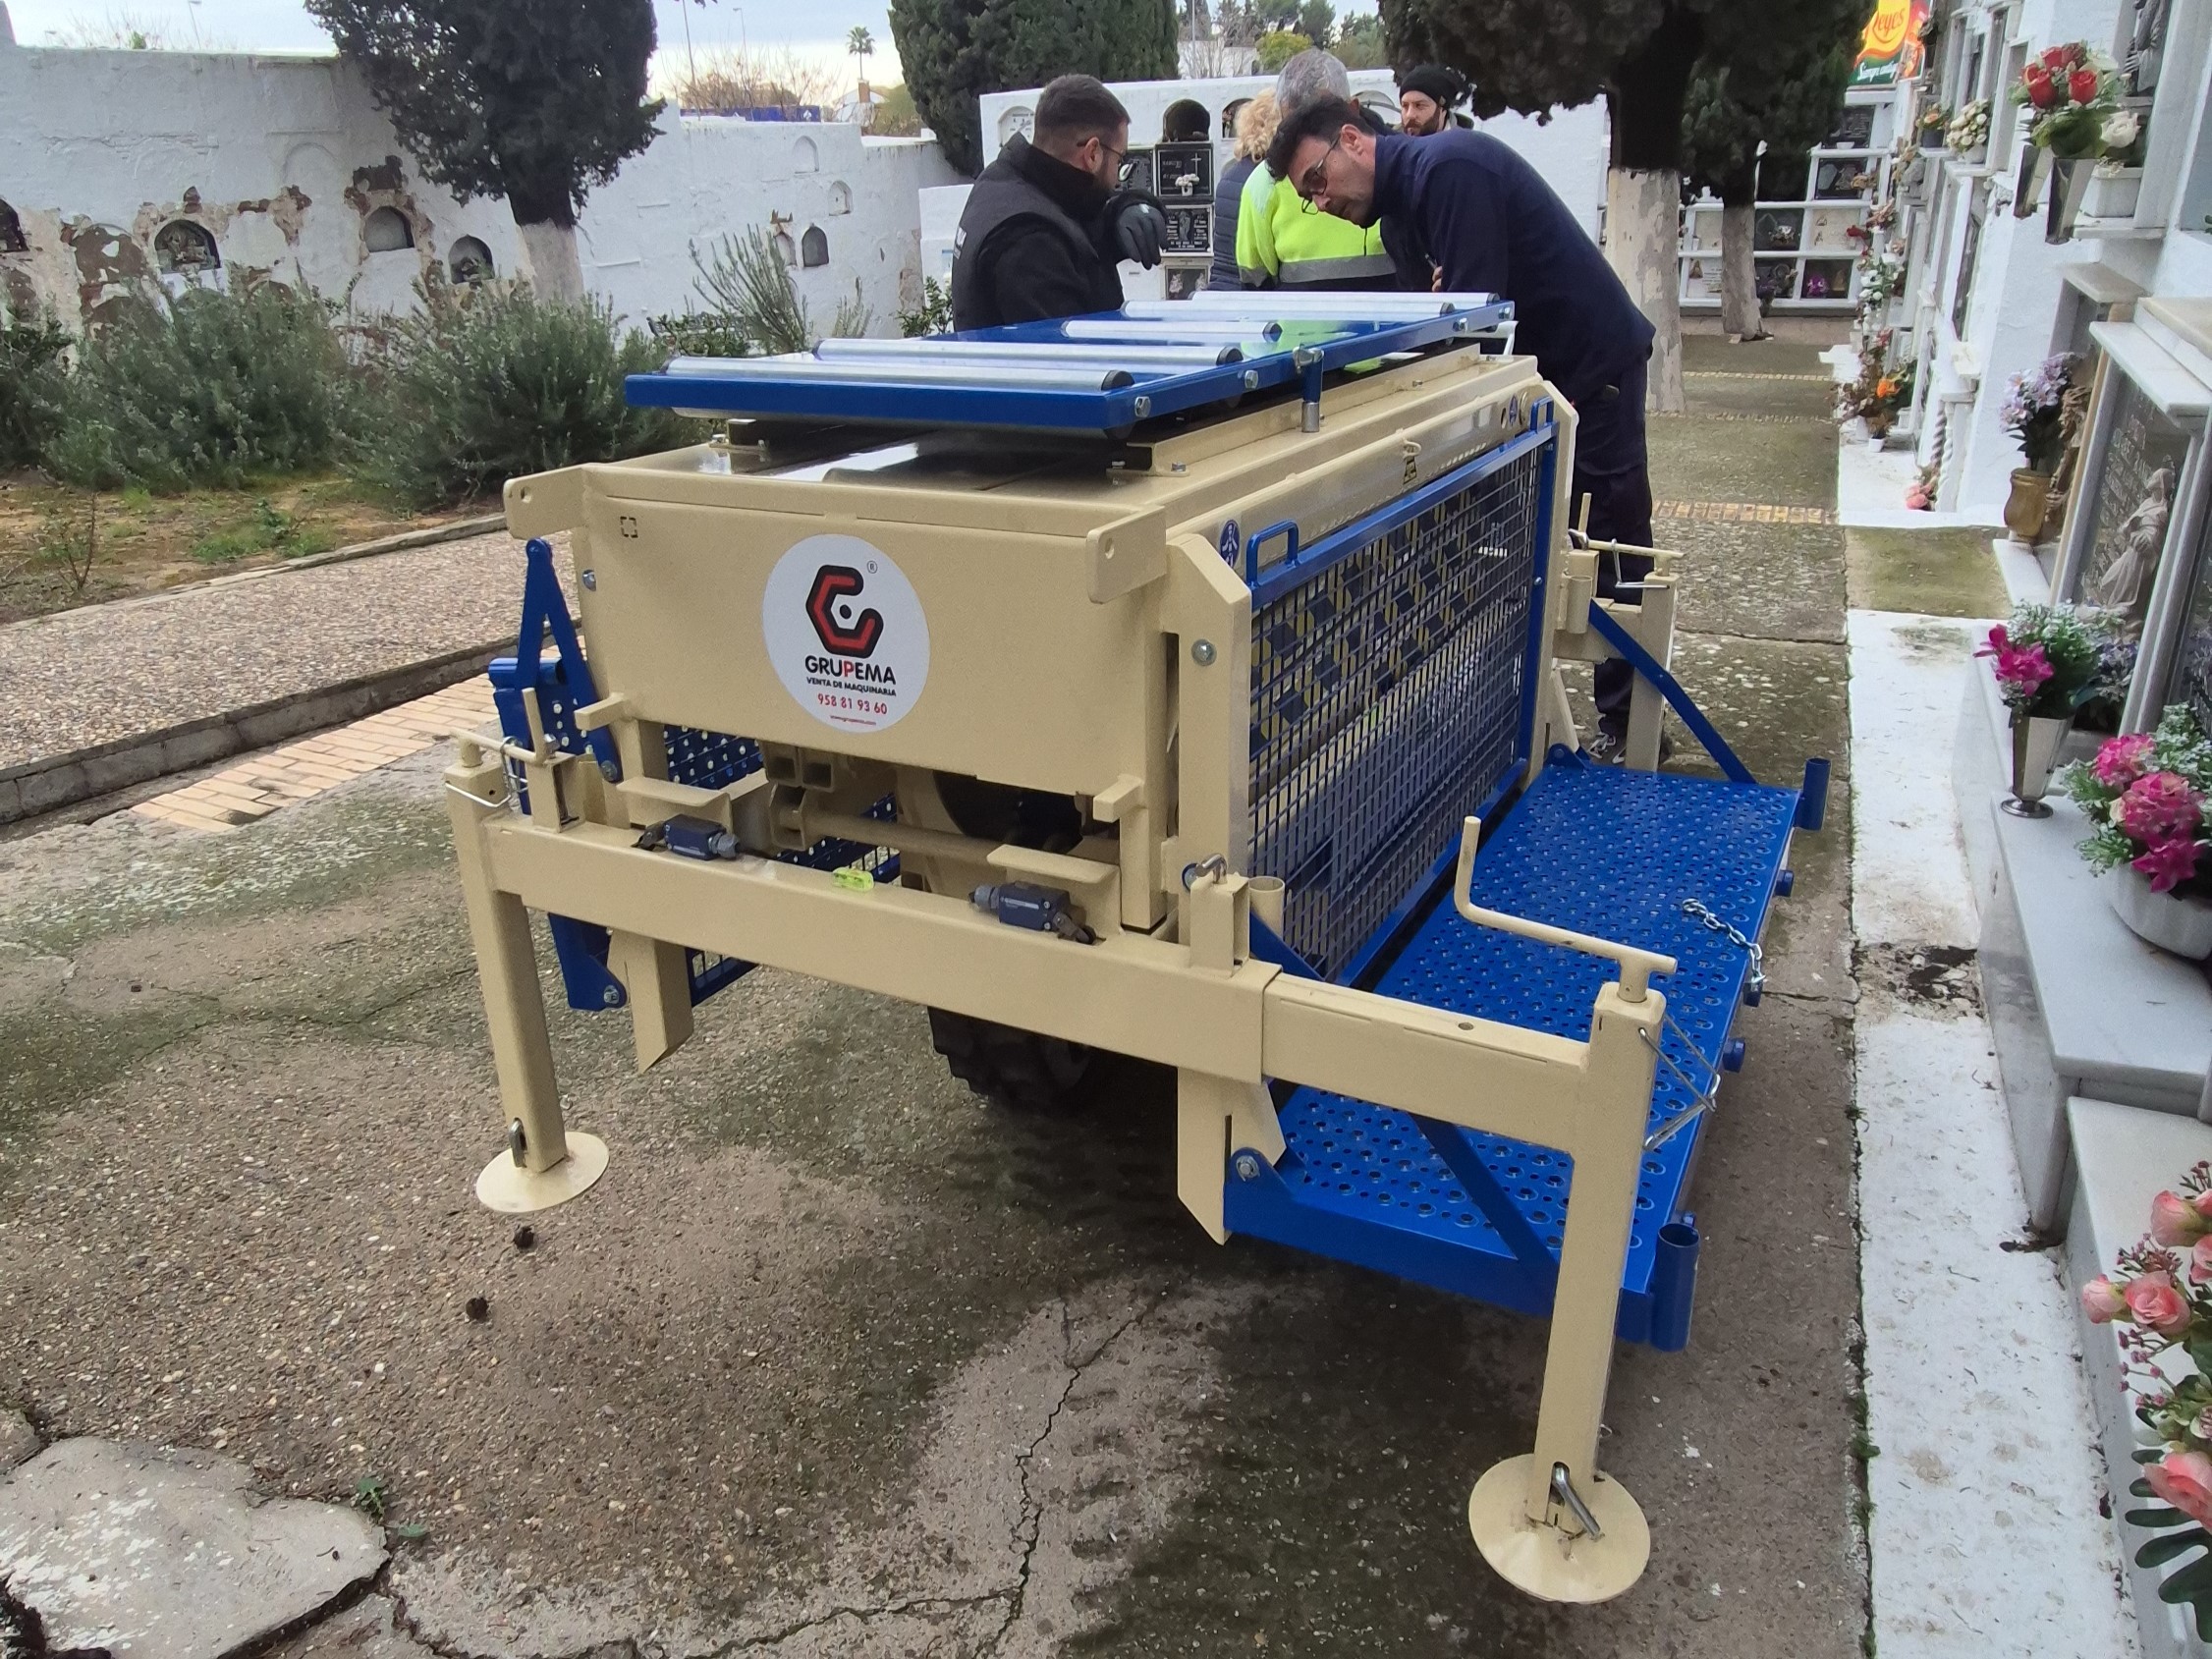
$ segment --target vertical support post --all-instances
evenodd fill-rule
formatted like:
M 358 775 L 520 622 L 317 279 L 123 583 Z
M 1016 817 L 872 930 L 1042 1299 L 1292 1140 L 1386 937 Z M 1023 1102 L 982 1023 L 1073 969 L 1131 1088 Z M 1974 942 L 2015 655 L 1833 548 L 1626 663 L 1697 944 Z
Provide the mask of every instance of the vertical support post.
M 517 896 L 498 890 L 492 879 L 485 834 L 507 786 L 503 757 L 466 746 L 458 763 L 446 772 L 448 806 L 509 1140 L 477 1179 L 477 1197 L 494 1210 L 520 1212 L 549 1207 L 584 1191 L 605 1169 L 607 1150 L 596 1137 L 565 1132 L 526 910 Z
M 1531 535 L 1532 567 L 1517 738 L 1519 759 L 1526 766 L 1524 781 L 1532 783 L 1543 764 L 1547 746 L 1538 740 L 1539 727 L 1545 724 L 1543 699 L 1550 677 L 1552 634 L 1559 620 L 1553 615 L 1556 591 L 1572 584 L 1553 581 L 1555 571 L 1565 579 L 1567 566 L 1561 495 L 1567 470 L 1560 463 L 1572 440 L 1572 410 L 1565 427 L 1555 424 L 1552 438 L 1542 446 L 1535 495 L 1536 519 Z M 1545 420 L 1556 420 L 1550 399 L 1539 399 L 1530 410 L 1531 429 Z M 1574 732 L 1571 713 L 1563 729 Z
M 1639 674 L 1632 679 L 1625 757 L 1628 767 L 1647 772 L 1657 770 L 1665 698 L 1658 686 Z M 1655 573 L 1646 578 L 1637 608 L 1636 630 L 1640 642 L 1660 664 L 1671 667 L 1675 621 L 1676 595 L 1671 579 Z
M 1178 1124 L 1177 1164 L 1179 1199 L 1218 1244 L 1227 1241 L 1223 1191 L 1230 1175 L 1229 1156 L 1239 1148 L 1248 1148 L 1266 1157 L 1271 1165 L 1281 1159 L 1286 1148 L 1272 1098 L 1263 1081 L 1226 1078 L 1184 1069 L 1178 1073 Z
M 1251 594 L 1248 587 L 1208 542 L 1185 535 L 1169 543 L 1169 575 L 1160 627 L 1180 655 L 1176 678 L 1176 841 L 1183 861 L 1195 862 L 1218 854 L 1229 871 L 1243 873 L 1250 851 Z M 1179 903 L 1178 938 L 1188 944 L 1193 935 L 1190 904 L 1180 866 L 1159 872 Z
M 1324 375 L 1321 352 L 1310 348 L 1298 348 L 1293 355 L 1294 365 L 1300 370 L 1301 394 L 1301 432 L 1309 434 L 1319 432 L 1321 422 L 1321 401 Z
M 610 932 L 608 968 L 623 983 L 632 1014 L 637 1068 L 642 1073 L 682 1045 L 691 1033 L 693 1024 L 688 953 L 683 946 L 618 930 Z
M 1484 1473 L 1469 1499 L 1469 1526 L 1486 1561 L 1517 1587 L 1546 1599 L 1587 1603 L 1616 1596 L 1637 1580 L 1649 1557 L 1649 1529 L 1632 1496 L 1597 1469 L 1597 1452 L 1646 1121 L 1664 1014 L 1664 997 L 1654 989 L 1631 1003 L 1618 983 L 1607 983 L 1597 998 L 1570 1150 L 1574 1161 L 1533 1454 L 1505 1460 Z

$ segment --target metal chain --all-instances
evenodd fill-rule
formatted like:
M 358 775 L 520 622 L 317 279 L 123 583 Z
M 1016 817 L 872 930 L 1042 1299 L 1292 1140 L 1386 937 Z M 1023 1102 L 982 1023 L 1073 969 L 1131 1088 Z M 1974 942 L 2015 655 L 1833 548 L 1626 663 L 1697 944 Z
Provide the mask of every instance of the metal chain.
M 1699 921 L 1708 929 L 1722 934 L 1746 953 L 1749 969 L 1749 989 L 1762 992 L 1765 982 L 1762 946 L 1727 922 L 1696 898 L 1685 898 L 1680 907 L 1682 912 Z
M 1674 1033 L 1687 1053 L 1697 1057 L 1710 1078 L 1702 1086 L 1691 1079 L 1645 1030 L 1641 1036 L 1663 1065 L 1692 1097 L 1691 1103 L 1649 1133 L 1644 1139 L 1644 1150 L 1655 1150 L 1715 1105 L 1723 1069 L 1716 1063 L 1703 1061 L 1693 1041 L 1669 1013 L 1663 1015 L 1664 1028 Z M 1714 932 L 1721 933 L 1746 954 L 1749 970 L 1749 987 L 1755 991 L 1764 988 L 1763 954 L 1759 942 L 1750 939 L 1694 897 L 1682 900 L 1680 911 Z

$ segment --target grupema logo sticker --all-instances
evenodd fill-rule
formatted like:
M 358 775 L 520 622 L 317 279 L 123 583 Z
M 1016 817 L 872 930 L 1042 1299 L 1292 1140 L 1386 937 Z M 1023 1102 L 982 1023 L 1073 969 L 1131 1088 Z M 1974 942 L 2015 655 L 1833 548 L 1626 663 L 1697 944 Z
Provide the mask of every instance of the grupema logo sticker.
M 790 694 L 823 724 L 849 731 L 879 731 L 902 719 L 921 694 L 928 672 L 929 642 L 925 617 L 912 584 L 886 553 L 864 539 L 845 534 L 821 534 L 800 540 L 781 557 L 764 584 L 762 636 L 769 659 Z

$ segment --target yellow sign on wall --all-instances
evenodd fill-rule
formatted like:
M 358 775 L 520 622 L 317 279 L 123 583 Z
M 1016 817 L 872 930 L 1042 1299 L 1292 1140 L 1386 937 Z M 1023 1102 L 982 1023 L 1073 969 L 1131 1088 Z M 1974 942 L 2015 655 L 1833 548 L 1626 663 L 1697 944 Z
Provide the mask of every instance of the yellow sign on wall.
M 1852 87 L 1889 86 L 1917 75 L 1922 60 L 1921 31 L 1929 16 L 1928 0 L 1879 0 L 1863 31 L 1860 51 L 1855 61 L 1851 83 Z

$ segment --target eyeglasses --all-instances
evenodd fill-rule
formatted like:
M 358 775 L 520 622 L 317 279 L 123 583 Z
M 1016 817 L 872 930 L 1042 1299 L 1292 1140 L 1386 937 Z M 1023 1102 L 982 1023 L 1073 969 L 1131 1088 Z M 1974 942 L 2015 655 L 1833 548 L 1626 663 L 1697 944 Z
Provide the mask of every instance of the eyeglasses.
M 1317 160 L 1300 175 L 1294 187 L 1300 198 L 1301 210 L 1307 213 L 1319 212 L 1312 198 L 1314 194 L 1326 188 L 1326 165 L 1329 158 L 1339 148 L 1341 134 L 1332 141 Z
M 1135 171 L 1135 163 L 1129 157 L 1128 152 L 1118 150 L 1106 145 L 1101 138 L 1100 144 L 1102 154 L 1116 158 L 1116 173 L 1118 182 L 1126 184 Z

